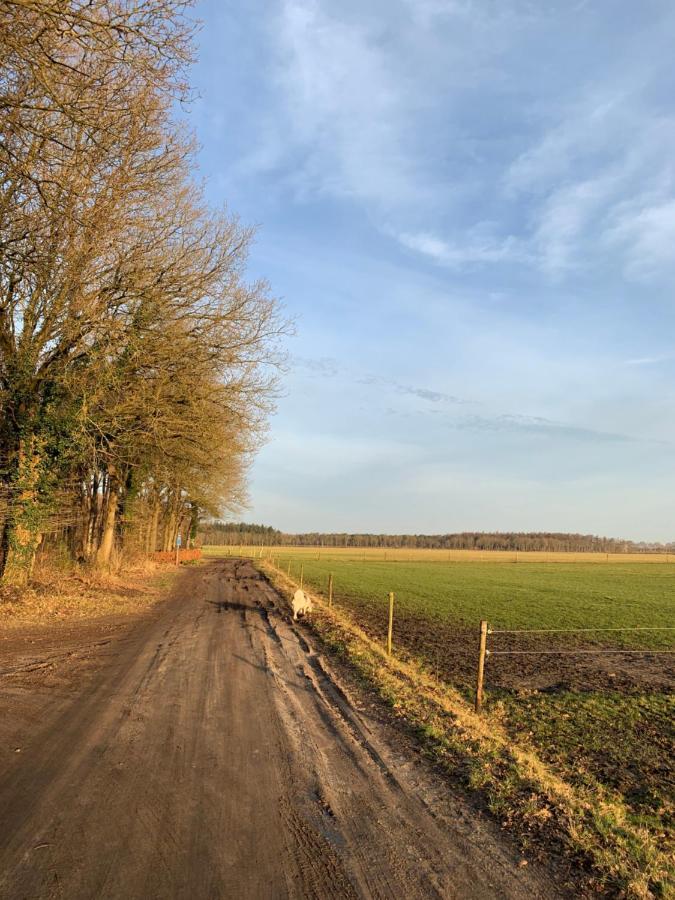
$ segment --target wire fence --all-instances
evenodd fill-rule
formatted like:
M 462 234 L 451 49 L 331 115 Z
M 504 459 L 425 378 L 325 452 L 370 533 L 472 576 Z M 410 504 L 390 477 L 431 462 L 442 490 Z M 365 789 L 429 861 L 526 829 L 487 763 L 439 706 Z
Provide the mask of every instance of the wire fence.
M 605 627 L 585 628 L 563 629 L 496 629 L 488 628 L 488 634 L 522 634 L 545 633 L 573 633 L 596 632 L 612 632 L 635 631 L 675 631 L 675 626 L 627 626 L 625 627 Z
M 477 670 L 475 704 L 476 711 L 480 711 L 484 703 L 485 674 L 485 664 L 491 657 L 519 656 L 539 657 L 546 656 L 566 657 L 571 656 L 618 656 L 629 655 L 670 656 L 675 655 L 675 650 L 644 648 L 609 648 L 605 647 L 593 648 L 517 649 L 498 650 L 487 646 L 487 635 L 514 635 L 575 634 L 653 632 L 675 632 L 675 626 L 635 626 L 570 628 L 496 629 L 490 627 L 487 621 L 482 620 L 480 624 L 480 635 Z M 485 639 L 481 636 L 485 633 Z
M 654 650 L 646 648 L 640 649 L 588 649 L 568 650 L 564 649 L 548 651 L 544 650 L 524 651 L 517 650 L 509 651 L 497 651 L 487 650 L 485 655 L 490 656 L 523 655 L 533 655 L 537 656 L 554 655 L 580 655 L 589 654 L 593 655 L 608 654 L 638 654 L 643 655 L 648 654 L 652 655 L 669 654 L 675 654 L 674 650 Z
M 478 712 L 484 706 L 485 685 L 489 671 L 486 665 L 492 657 L 544 657 L 605 656 L 675 656 L 675 649 L 588 647 L 571 648 L 567 647 L 532 649 L 494 649 L 494 639 L 503 636 L 558 635 L 586 635 L 604 633 L 626 633 L 675 632 L 675 626 L 607 626 L 572 628 L 528 628 L 510 629 L 492 628 L 486 620 L 481 620 L 477 629 L 478 648 L 462 647 L 443 647 L 443 655 L 473 656 L 476 661 L 475 707 Z M 293 560 L 285 560 L 282 569 L 280 560 L 270 554 L 268 561 L 276 571 L 282 574 L 302 590 L 304 583 L 304 561 L 299 564 L 299 581 L 293 581 Z M 392 639 L 394 620 L 394 592 L 383 594 L 383 612 L 388 604 L 388 631 L 385 647 L 388 655 L 392 655 Z M 329 608 L 333 606 L 335 595 L 334 573 L 329 573 L 325 594 L 327 598 Z

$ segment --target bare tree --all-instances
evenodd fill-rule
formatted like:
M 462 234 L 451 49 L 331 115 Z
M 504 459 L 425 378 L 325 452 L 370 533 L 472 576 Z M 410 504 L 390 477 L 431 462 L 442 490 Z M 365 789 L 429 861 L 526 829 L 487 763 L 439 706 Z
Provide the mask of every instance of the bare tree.
M 27 577 L 46 520 L 53 511 L 55 479 L 72 483 L 72 507 L 79 505 L 78 555 L 108 563 L 123 509 L 128 523 L 133 498 L 144 497 L 151 522 L 163 513 L 166 534 L 174 532 L 184 509 L 214 503 L 214 481 L 221 479 L 233 497 L 238 492 L 245 459 L 260 438 L 273 387 L 268 368 L 275 363 L 275 338 L 283 328 L 265 283 L 246 284 L 243 275 L 251 233 L 230 216 L 211 214 L 191 176 L 192 143 L 171 120 L 171 103 L 186 91 L 182 68 L 189 58 L 191 26 L 185 14 L 189 4 L 175 0 L 147 0 L 142 5 L 121 0 L 0 0 L 0 293 L 0 477 L 6 509 L 0 541 L 0 575 L 19 583 Z

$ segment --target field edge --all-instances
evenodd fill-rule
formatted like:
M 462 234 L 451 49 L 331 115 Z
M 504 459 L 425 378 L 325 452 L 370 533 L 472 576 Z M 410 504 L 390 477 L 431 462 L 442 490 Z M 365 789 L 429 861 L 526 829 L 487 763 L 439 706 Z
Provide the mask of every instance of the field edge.
M 347 662 L 361 683 L 382 698 L 401 722 L 414 732 L 423 750 L 465 789 L 477 797 L 498 821 L 515 836 L 523 850 L 537 856 L 554 853 L 566 859 L 591 891 L 608 890 L 632 898 L 666 897 L 675 891 L 675 880 L 668 853 L 662 848 L 663 839 L 632 823 L 628 810 L 619 797 L 598 784 L 596 789 L 573 786 L 557 775 L 528 747 L 513 743 L 496 717 L 487 713 L 476 715 L 463 697 L 450 686 L 438 683 L 414 664 L 387 657 L 385 649 L 365 634 L 351 619 L 334 608 L 329 609 L 322 598 L 312 593 L 317 609 L 311 620 L 311 627 L 329 651 Z M 264 560 L 254 562 L 277 590 L 287 597 L 299 585 Z

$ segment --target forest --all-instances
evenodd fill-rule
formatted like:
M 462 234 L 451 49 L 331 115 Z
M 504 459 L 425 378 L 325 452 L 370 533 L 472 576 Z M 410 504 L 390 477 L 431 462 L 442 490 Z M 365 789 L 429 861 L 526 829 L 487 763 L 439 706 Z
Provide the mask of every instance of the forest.
M 274 397 L 284 322 L 267 282 L 247 280 L 246 265 L 253 232 L 227 210 L 209 208 L 196 172 L 196 145 L 179 112 L 191 99 L 186 73 L 193 54 L 194 23 L 184 0 L 147 0 L 140 4 L 99 0 L 71 4 L 55 0 L 0 0 L 0 575 L 5 583 L 20 585 L 29 578 L 38 550 L 57 547 L 78 562 L 106 568 L 119 556 L 173 547 L 178 533 L 195 532 L 199 514 L 219 515 L 242 507 L 248 461 L 262 439 Z
M 278 545 L 340 547 L 418 548 L 440 549 L 575 552 L 633 553 L 671 549 L 674 544 L 658 544 L 579 534 L 539 532 L 467 532 L 435 535 L 415 534 L 322 533 L 318 532 L 295 534 L 282 532 L 269 526 L 251 524 L 214 521 L 200 526 L 198 537 L 202 543 L 212 545 Z

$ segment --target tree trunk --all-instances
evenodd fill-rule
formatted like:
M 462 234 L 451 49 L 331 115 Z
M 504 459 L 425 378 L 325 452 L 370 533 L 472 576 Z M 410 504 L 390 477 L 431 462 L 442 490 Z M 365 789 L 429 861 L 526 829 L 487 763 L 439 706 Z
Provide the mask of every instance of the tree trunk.
M 103 527 L 100 544 L 98 550 L 96 559 L 97 567 L 102 568 L 109 566 L 112 551 L 114 544 L 116 519 L 117 515 L 119 498 L 119 485 L 115 478 L 109 476 L 109 485 L 108 498 L 103 523 Z
M 164 527 L 162 539 L 162 552 L 168 552 L 171 548 L 171 536 L 173 529 L 173 521 L 174 517 L 171 508 L 165 513 Z
M 80 519 L 74 529 L 72 545 L 72 552 L 75 559 L 79 562 L 85 562 L 89 559 L 91 551 L 91 538 L 93 526 L 93 519 L 95 512 L 95 492 L 93 486 L 92 479 L 83 477 L 80 500 Z
M 28 438 L 20 440 L 14 459 L 14 470 L 10 475 L 10 484 L 8 492 L 7 513 L 0 540 L 0 575 L 6 583 L 21 586 L 26 584 L 31 574 L 37 549 L 41 539 L 40 527 L 41 521 L 38 493 L 42 460 L 36 436 L 32 435 Z
M 197 535 L 199 520 L 199 506 L 195 503 L 191 503 L 190 508 L 190 517 L 186 544 L 188 549 L 193 545 Z
M 160 502 L 156 499 L 153 504 L 146 548 L 147 554 L 151 554 L 156 551 L 160 511 Z

